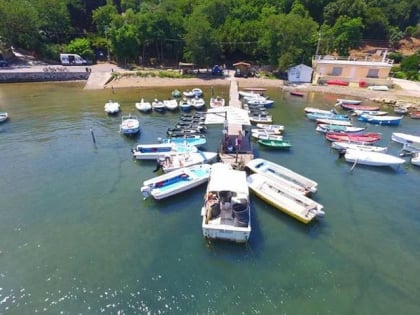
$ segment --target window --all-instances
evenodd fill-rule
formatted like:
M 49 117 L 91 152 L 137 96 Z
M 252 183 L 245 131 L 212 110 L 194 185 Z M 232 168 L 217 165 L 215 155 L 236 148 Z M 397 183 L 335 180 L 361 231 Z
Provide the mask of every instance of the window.
M 333 67 L 331 75 L 332 74 L 334 76 L 340 76 L 342 73 L 343 68 L 341 67 Z
M 369 69 L 368 71 L 367 78 L 378 78 L 379 69 Z

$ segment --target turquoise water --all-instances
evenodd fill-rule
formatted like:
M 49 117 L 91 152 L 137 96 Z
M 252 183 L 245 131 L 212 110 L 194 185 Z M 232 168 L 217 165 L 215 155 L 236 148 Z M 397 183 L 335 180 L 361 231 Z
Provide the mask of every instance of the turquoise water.
M 314 132 L 314 123 L 304 118 L 304 106 L 331 107 L 338 95 L 311 94 L 303 98 L 293 98 L 274 88 L 266 92 L 277 101 L 272 111 L 275 123 L 286 125 L 286 137 L 293 145 L 290 151 L 275 151 L 255 145 L 256 155 L 277 162 L 317 181 L 319 185 L 314 199 L 324 205 L 326 215 L 323 220 L 306 226 L 252 197 L 252 234 L 247 246 L 222 242 L 209 242 L 202 238 L 200 212 L 206 185 L 161 201 L 145 200 L 139 190 L 141 183 L 154 175 L 155 161 L 134 161 L 129 150 L 138 143 L 153 143 L 159 137 L 165 137 L 167 128 L 173 126 L 180 114 L 137 114 L 133 103 L 139 99 L 169 96 L 171 89 L 132 89 L 85 91 L 80 83 L 50 84 L 0 84 L 0 110 L 9 112 L 11 120 L 0 125 L 0 188 L 2 199 L 0 210 L 0 314 L 118 314 L 414 314 L 420 311 L 420 240 L 420 169 L 409 164 L 397 169 L 356 166 L 351 172 L 352 165 L 338 158 L 321 135 Z M 104 103 L 111 98 L 121 103 L 123 113 L 134 113 L 141 118 L 141 134 L 133 139 L 119 134 L 120 116 L 107 117 L 103 109 Z M 392 131 L 420 134 L 420 122 L 405 117 L 399 127 L 368 126 L 368 130 L 382 132 L 381 145 L 388 145 L 391 153 L 397 154 L 401 146 L 390 141 Z M 206 150 L 216 151 L 222 126 L 209 126 Z M 227 94 L 227 90 L 215 87 L 215 94 Z M 211 89 L 203 87 L 204 93 L 209 96 Z M 94 133 L 97 144 L 93 143 L 90 130 Z

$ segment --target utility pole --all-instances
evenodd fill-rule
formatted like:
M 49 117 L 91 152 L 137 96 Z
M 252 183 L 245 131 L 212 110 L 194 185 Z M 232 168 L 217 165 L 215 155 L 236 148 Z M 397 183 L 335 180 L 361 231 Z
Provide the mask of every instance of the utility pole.
M 320 46 L 321 36 L 321 32 L 318 32 L 318 39 L 316 51 L 315 55 L 317 59 L 318 55 Z
M 105 35 L 106 39 L 107 53 L 107 61 L 110 62 L 110 52 L 108 38 L 108 26 L 105 26 Z

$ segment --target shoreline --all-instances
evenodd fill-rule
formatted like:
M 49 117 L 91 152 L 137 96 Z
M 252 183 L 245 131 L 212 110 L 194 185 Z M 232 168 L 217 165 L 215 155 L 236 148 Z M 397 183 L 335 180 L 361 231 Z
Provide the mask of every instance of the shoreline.
M 348 87 L 338 86 L 329 86 L 313 85 L 309 83 L 298 85 L 285 85 L 283 80 L 274 79 L 252 78 L 236 78 L 232 77 L 218 78 L 211 77 L 201 78 L 188 78 L 184 79 L 172 78 L 149 78 L 130 76 L 126 76 L 110 81 L 103 86 L 104 89 L 110 88 L 114 89 L 125 88 L 145 88 L 166 86 L 171 87 L 226 85 L 230 85 L 232 81 L 236 81 L 239 89 L 248 88 L 279 88 L 287 92 L 294 91 L 323 93 L 327 93 L 357 97 L 384 103 L 390 103 L 401 102 L 412 103 L 414 107 L 420 107 L 420 90 L 404 89 L 404 87 L 396 83 L 394 88 L 388 91 L 375 91 L 365 88 L 346 86 Z

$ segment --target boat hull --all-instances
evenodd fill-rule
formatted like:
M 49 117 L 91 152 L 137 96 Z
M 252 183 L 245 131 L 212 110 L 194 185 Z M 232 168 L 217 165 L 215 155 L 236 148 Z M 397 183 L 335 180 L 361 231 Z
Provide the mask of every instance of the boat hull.
M 371 152 L 355 150 L 346 150 L 344 157 L 347 162 L 371 166 L 395 166 L 400 165 L 405 163 L 405 160 L 385 153 L 377 152 Z

